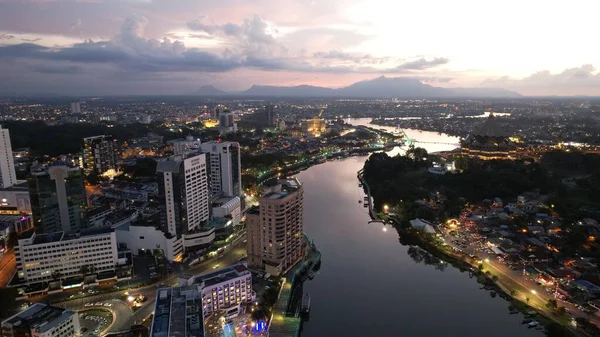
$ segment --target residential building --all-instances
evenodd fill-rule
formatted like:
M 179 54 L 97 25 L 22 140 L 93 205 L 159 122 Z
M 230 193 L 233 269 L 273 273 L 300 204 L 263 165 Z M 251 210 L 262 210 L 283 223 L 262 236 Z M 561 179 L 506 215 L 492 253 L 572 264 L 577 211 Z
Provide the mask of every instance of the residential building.
M 50 233 L 60 231 L 73 232 L 85 227 L 85 215 L 86 196 L 83 176 L 80 167 L 72 167 L 60 161 L 50 165 L 37 165 L 32 168 L 28 180 L 32 214 L 34 218 L 34 225 L 38 233 Z
M 70 104 L 71 113 L 81 113 L 81 106 L 80 102 L 74 102 Z
M 80 331 L 80 327 L 79 318 L 76 312 L 57 307 L 50 306 L 42 303 L 35 303 L 26 309 L 2 321 L 2 336 L 15 337 L 72 337 L 78 335 Z
M 185 154 L 191 152 L 199 152 L 201 145 L 201 140 L 190 135 L 189 135 L 183 140 L 177 140 L 173 142 L 174 155 L 178 155 Z
M 183 234 L 192 232 L 203 227 L 210 219 L 209 189 L 207 159 L 205 153 L 174 156 L 158 162 L 157 169 L 159 184 L 159 193 L 163 209 L 161 223 L 164 232 L 179 237 Z
M 157 290 L 154 314 L 150 332 L 150 337 L 170 337 L 174 336 L 183 337 L 202 337 L 205 335 L 204 330 L 204 322 L 202 308 L 202 298 L 197 286 L 187 286 L 168 288 L 161 288 Z
M 127 249 L 131 250 L 132 254 L 137 255 L 146 250 L 160 250 L 165 258 L 170 261 L 177 261 L 181 259 L 184 251 L 183 244 L 183 239 L 164 232 L 150 224 L 137 224 L 131 223 L 124 223 L 116 227 L 117 241 L 120 246 L 124 245 Z M 214 241 L 214 233 L 212 238 Z
M 263 124 L 267 127 L 272 127 L 277 125 L 277 117 L 275 112 L 274 111 L 274 106 L 270 104 L 265 107 L 265 108 Z
M 220 116 L 226 109 L 224 105 L 218 105 L 214 107 L 213 119 L 219 121 L 220 121 Z
M 211 188 L 212 195 L 237 196 L 242 197 L 241 168 L 241 154 L 239 142 L 206 142 L 201 145 L 202 152 L 206 152 L 209 157 Z
M 296 179 L 283 179 L 279 180 L 272 180 L 265 183 L 265 190 L 259 202 L 259 207 L 247 212 L 246 223 L 248 233 L 247 242 L 248 262 L 251 267 L 263 269 L 272 275 L 278 275 L 283 274 L 303 258 L 305 250 L 303 230 L 303 185 Z
M 15 168 L 11 143 L 9 131 L 8 129 L 3 129 L 0 124 L 0 188 L 7 188 L 17 183 Z
M 101 136 L 88 137 L 83 139 L 83 167 L 85 175 L 88 176 L 93 173 L 100 175 L 104 174 L 110 171 L 110 170 L 117 171 L 117 154 L 116 150 L 117 148 L 116 139 L 109 135 L 99 135 Z
M 233 315 L 237 315 L 240 311 L 242 304 L 252 301 L 255 296 L 252 290 L 252 274 L 242 262 L 234 265 L 214 271 L 209 272 L 197 275 L 184 274 L 179 277 L 179 286 L 189 286 L 196 285 L 201 294 L 202 302 L 202 310 L 205 317 L 214 312 L 222 310 Z
M 115 231 L 110 226 L 85 230 L 72 234 L 61 232 L 39 234 L 31 231 L 24 233 L 19 239 L 15 251 L 17 267 L 17 274 L 20 279 L 28 283 L 55 281 L 84 275 L 91 269 L 97 274 L 112 272 L 116 271 L 116 265 L 125 264 L 126 260 L 120 260 L 117 247 L 117 240 Z

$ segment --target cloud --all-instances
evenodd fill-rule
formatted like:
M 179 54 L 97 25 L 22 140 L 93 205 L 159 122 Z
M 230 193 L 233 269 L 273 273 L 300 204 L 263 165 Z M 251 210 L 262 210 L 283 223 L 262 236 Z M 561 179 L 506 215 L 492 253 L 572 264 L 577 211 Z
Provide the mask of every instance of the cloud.
M 437 57 L 431 60 L 428 60 L 424 58 L 420 58 L 415 60 L 406 62 L 396 67 L 396 69 L 401 70 L 423 70 L 436 67 L 442 65 L 449 63 L 449 59 L 441 57 Z
M 488 78 L 481 83 L 481 86 L 488 87 L 501 87 L 509 89 L 517 90 L 526 94 L 540 94 L 540 89 L 548 94 L 559 95 L 571 95 L 577 92 L 586 95 L 599 95 L 600 81 L 600 74 L 594 66 L 590 64 L 585 64 L 578 67 L 568 68 L 558 73 L 553 73 L 547 70 L 542 70 L 520 79 L 506 76 L 495 78 Z
M 6 34 L 0 34 L 0 40 L 9 40 L 14 39 L 15 36 L 14 35 Z
M 319 52 L 313 53 L 313 57 L 320 59 L 331 59 L 345 61 L 350 61 L 355 63 L 364 64 L 382 64 L 387 62 L 391 60 L 391 57 L 376 57 L 366 54 L 361 54 L 345 52 L 338 50 L 331 50 L 326 52 Z
M 27 38 L 21 38 L 21 41 L 30 42 L 36 42 L 42 40 L 41 38 L 35 38 L 31 39 Z

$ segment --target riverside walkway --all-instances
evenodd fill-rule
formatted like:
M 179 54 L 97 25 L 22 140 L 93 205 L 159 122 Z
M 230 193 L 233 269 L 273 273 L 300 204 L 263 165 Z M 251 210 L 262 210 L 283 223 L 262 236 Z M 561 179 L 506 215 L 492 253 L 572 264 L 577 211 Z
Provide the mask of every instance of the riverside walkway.
M 268 337 L 299 337 L 302 321 L 297 311 L 290 308 L 290 301 L 293 289 L 298 276 L 313 268 L 321 259 L 321 254 L 306 236 L 307 244 L 307 250 L 306 257 L 295 266 L 285 275 L 284 282 L 281 287 L 280 294 L 278 299 L 274 306 L 268 332 Z

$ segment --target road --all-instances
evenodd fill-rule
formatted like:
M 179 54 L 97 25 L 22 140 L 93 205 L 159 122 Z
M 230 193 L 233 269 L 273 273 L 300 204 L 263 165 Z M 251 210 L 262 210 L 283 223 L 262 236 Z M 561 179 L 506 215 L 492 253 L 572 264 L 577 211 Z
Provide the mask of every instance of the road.
M 113 306 L 109 309 L 115 312 L 117 318 L 115 322 L 108 331 L 111 332 L 121 331 L 128 328 L 133 324 L 140 323 L 145 318 L 153 312 L 156 293 L 159 284 L 163 284 L 167 286 L 176 286 L 178 275 L 173 275 L 157 284 L 135 289 L 122 290 L 109 293 L 88 296 L 70 300 L 67 298 L 71 293 L 66 294 L 62 293 L 44 296 L 40 296 L 31 300 L 37 302 L 43 300 L 74 310 L 83 310 L 90 307 L 85 307 L 85 303 L 108 302 L 113 303 Z M 244 237 L 241 237 L 233 246 L 229 251 L 225 252 L 221 258 L 215 258 L 205 261 L 186 270 L 185 273 L 199 274 L 233 264 L 237 262 L 242 258 L 246 256 L 246 249 L 244 243 Z M 134 312 L 126 303 L 127 295 L 136 295 L 141 294 L 148 298 L 148 299 L 141 308 Z
M 0 288 L 6 287 L 9 284 L 16 269 L 16 261 L 14 252 L 11 248 L 11 250 L 4 253 L 0 259 Z
M 489 253 L 488 249 L 478 239 L 477 235 L 463 232 L 461 235 L 466 238 L 467 246 L 460 247 L 452 241 L 457 238 L 448 234 L 444 236 L 446 242 L 451 246 L 464 252 L 469 255 L 473 255 L 482 260 L 484 271 L 488 271 L 493 275 L 498 276 L 498 282 L 505 288 L 516 292 L 515 297 L 524 302 L 529 298 L 528 304 L 532 307 L 544 313 L 549 317 L 556 317 L 551 309 L 545 306 L 550 299 L 556 299 L 554 295 L 554 290 L 550 291 L 545 287 L 538 284 L 533 280 L 527 279 L 521 268 L 514 270 L 510 269 L 508 265 L 498 260 L 497 255 Z M 559 306 L 564 306 L 573 317 L 584 317 L 597 326 L 600 326 L 600 318 L 594 315 L 589 315 L 578 309 L 572 303 L 557 300 Z

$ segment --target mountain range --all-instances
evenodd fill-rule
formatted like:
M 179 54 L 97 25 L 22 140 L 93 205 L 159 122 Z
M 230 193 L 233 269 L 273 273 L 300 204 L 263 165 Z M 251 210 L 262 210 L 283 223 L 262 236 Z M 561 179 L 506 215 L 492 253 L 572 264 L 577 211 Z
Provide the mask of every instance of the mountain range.
M 229 92 L 218 89 L 211 85 L 203 86 L 193 94 L 200 96 L 242 96 L 265 97 L 336 97 L 359 98 L 455 98 L 463 97 L 468 98 L 484 97 L 489 98 L 507 98 L 520 97 L 520 93 L 499 88 L 442 88 L 423 83 L 419 80 L 414 78 L 390 78 L 382 76 L 374 79 L 361 81 L 345 87 L 335 89 L 325 87 L 305 85 L 291 86 L 270 86 L 254 85 L 243 92 Z

